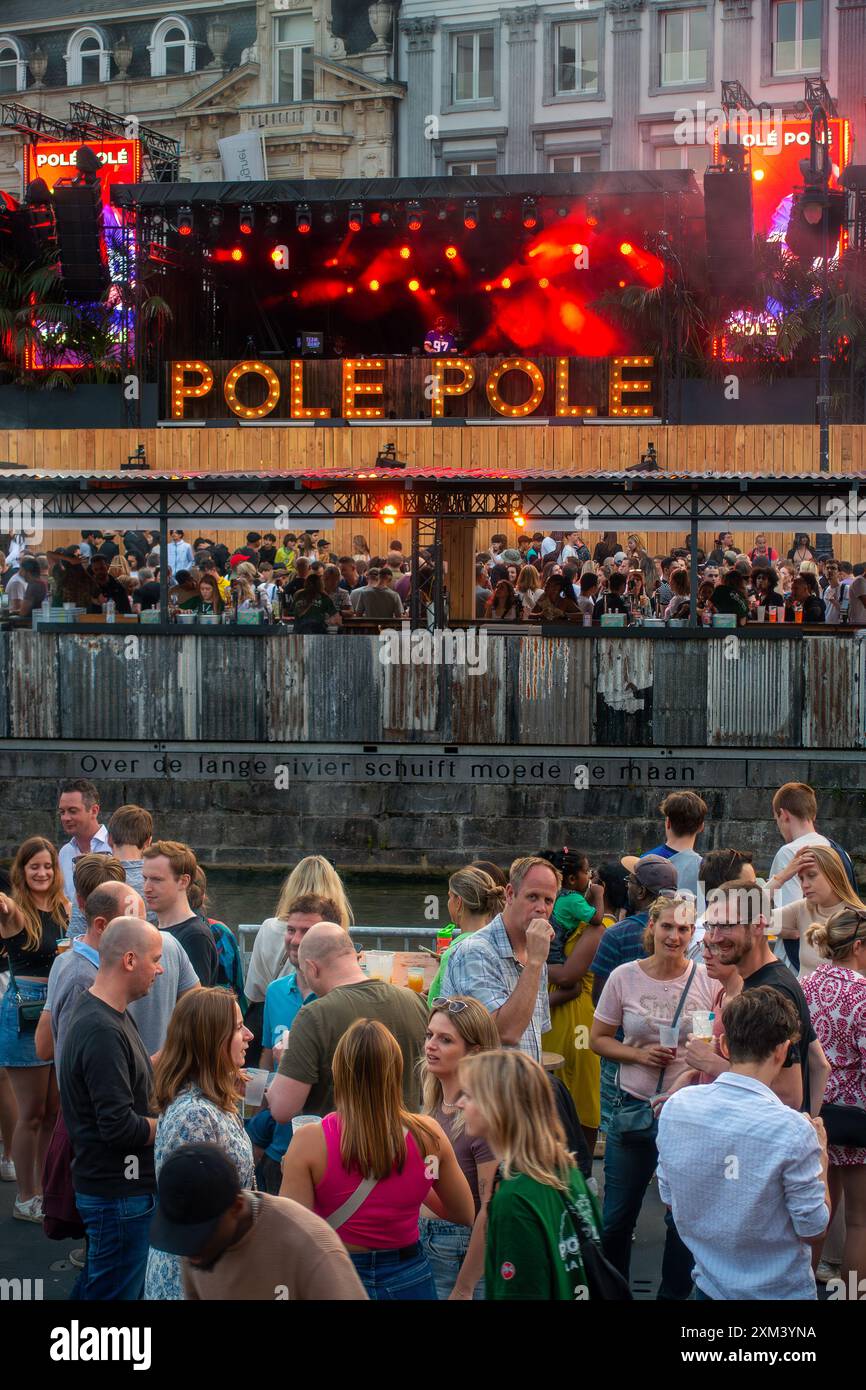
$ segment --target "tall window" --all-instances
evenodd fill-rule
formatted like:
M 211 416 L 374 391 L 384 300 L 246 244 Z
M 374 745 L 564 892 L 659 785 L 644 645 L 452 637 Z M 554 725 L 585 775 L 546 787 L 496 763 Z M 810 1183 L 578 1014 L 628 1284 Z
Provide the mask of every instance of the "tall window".
M 314 99 L 314 75 L 312 18 L 303 16 L 278 17 L 275 21 L 275 82 L 274 99 L 280 103 L 308 101 Z
M 71 36 L 65 57 L 67 68 L 67 85 L 93 85 L 108 81 L 110 77 L 111 56 L 107 40 L 102 32 L 92 27 L 87 27 L 78 30 Z
M 495 36 L 492 28 L 473 32 L 463 32 L 452 35 L 451 56 L 451 100 L 453 104 L 494 99 L 494 56 Z
M 492 175 L 497 172 L 495 159 L 482 160 L 449 162 L 447 168 L 449 175 L 463 175 L 467 176 Z
M 774 75 L 784 75 L 819 70 L 821 61 L 821 0 L 779 0 L 772 6 L 772 70 Z
M 554 27 L 555 94 L 588 93 L 597 91 L 599 86 L 599 23 L 594 20 L 562 23 Z
M 707 78 L 708 62 L 708 28 L 706 7 L 663 11 L 660 17 L 660 86 L 682 85 L 694 82 L 705 82 Z
M 549 172 L 554 173 L 578 173 L 599 172 L 601 168 L 601 157 L 599 153 L 587 153 L 585 154 L 572 154 L 551 156 L 549 162 Z
M 26 84 L 26 67 L 17 40 L 0 36 L 0 94 L 10 94 L 25 90 Z
M 660 170 L 677 169 L 691 169 L 697 174 L 702 176 L 711 162 L 712 150 L 708 145 L 684 146 L 663 146 L 656 149 L 656 168 Z
M 195 44 L 192 40 L 189 25 L 183 18 L 172 16 L 156 24 L 149 47 L 152 76 L 173 76 L 195 71 Z

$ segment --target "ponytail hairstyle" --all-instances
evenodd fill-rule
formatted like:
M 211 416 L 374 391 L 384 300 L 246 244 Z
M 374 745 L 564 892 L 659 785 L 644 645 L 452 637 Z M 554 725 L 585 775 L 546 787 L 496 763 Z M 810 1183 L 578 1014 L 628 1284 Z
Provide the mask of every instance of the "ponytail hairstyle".
M 806 930 L 806 941 L 824 958 L 840 963 L 849 956 L 858 940 L 866 946 L 866 910 L 849 906 L 842 906 L 829 915 L 825 924 L 813 924 Z
M 502 911 L 506 900 L 504 887 L 498 885 L 490 875 L 481 869 L 470 865 L 453 873 L 448 882 L 449 892 L 459 898 L 468 913 L 473 916 L 485 915 L 489 922 Z

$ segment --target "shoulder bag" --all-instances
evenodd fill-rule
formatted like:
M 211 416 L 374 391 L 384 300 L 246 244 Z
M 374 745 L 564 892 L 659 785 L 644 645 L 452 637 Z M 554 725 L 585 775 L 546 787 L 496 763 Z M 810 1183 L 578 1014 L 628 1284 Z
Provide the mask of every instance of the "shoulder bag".
M 611 1118 L 610 1132 L 618 1137 L 625 1146 L 646 1146 L 655 1144 L 658 1128 L 658 1119 L 649 1101 L 643 1101 L 638 1105 L 623 1107 L 621 1095 Z M 699 962 L 694 962 L 686 984 L 680 997 L 676 1011 L 670 1026 L 675 1028 L 678 1023 Z M 656 1094 L 661 1094 L 666 1068 L 661 1068 L 656 1087 Z
M 351 1219 L 378 1184 L 379 1179 L 372 1175 L 363 1179 L 343 1204 L 325 1219 L 327 1224 L 336 1232 Z M 408 1137 L 409 1130 L 405 1126 L 403 1132 L 404 1138 Z
M 821 1106 L 820 1117 L 824 1124 L 829 1144 L 845 1147 L 866 1147 L 866 1111 L 858 1106 L 829 1103 Z
M 590 1301 L 634 1301 L 628 1281 L 606 1256 L 600 1240 L 569 1194 L 564 1194 L 563 1200 L 576 1231 L 580 1249 L 580 1254 Z

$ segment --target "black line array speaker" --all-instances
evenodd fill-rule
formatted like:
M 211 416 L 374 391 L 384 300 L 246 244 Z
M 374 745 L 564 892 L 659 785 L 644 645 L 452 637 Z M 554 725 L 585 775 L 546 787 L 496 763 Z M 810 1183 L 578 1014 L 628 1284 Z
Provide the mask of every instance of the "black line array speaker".
M 63 283 L 68 296 L 73 299 L 98 300 L 110 282 L 107 260 L 102 239 L 102 201 L 99 183 L 61 183 L 56 184 L 54 192 L 54 207 Z
M 713 295 L 742 303 L 753 295 L 755 286 L 753 210 L 751 177 L 749 170 L 712 169 L 705 171 L 704 182 L 707 257 L 709 288 Z

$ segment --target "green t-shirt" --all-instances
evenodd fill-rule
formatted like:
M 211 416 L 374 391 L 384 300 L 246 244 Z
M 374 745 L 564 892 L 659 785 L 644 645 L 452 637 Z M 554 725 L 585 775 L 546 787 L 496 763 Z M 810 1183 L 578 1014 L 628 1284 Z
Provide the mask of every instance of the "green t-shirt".
M 442 954 L 439 967 L 427 995 L 429 1006 L 442 994 L 442 981 L 448 959 L 455 946 L 473 933 L 463 932 L 452 938 L 451 943 Z
M 489 1203 L 485 1259 L 485 1287 L 487 1300 L 585 1301 L 589 1298 L 577 1232 L 560 1191 L 521 1174 L 499 1183 Z M 597 1201 L 587 1188 L 579 1170 L 573 1168 L 570 1175 L 570 1198 L 589 1224 L 600 1236 L 601 1218 Z
M 279 1074 L 312 1086 L 304 1106 L 304 1113 L 324 1116 L 334 1110 L 332 1063 L 337 1043 L 352 1023 L 359 1018 L 378 1019 L 394 1035 L 403 1053 L 403 1094 L 406 1107 L 413 1112 L 420 1109 L 420 1090 L 417 1065 L 423 1051 L 428 1019 L 427 1009 L 422 999 L 413 991 L 376 980 L 365 981 L 336 987 L 326 995 L 305 1005 L 293 1022 L 288 1045 L 280 1061 Z

